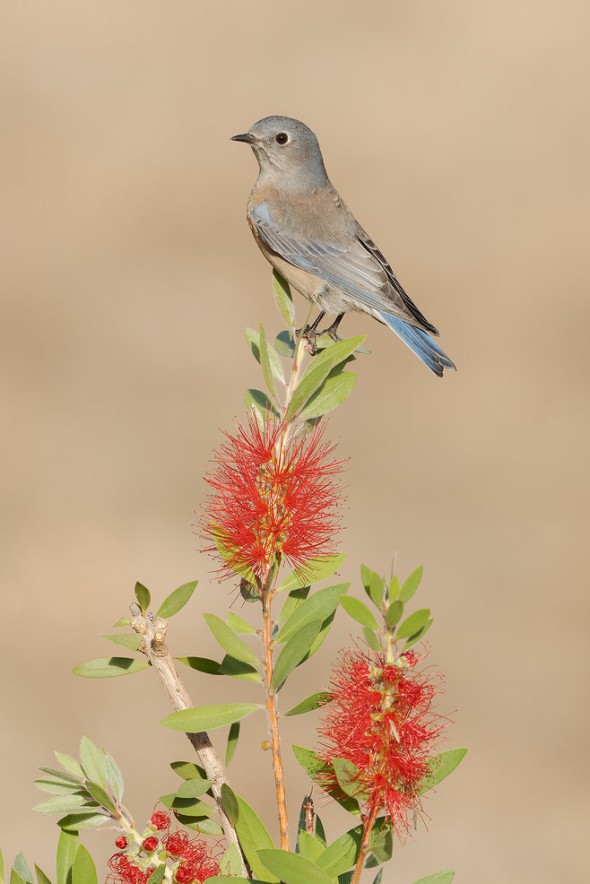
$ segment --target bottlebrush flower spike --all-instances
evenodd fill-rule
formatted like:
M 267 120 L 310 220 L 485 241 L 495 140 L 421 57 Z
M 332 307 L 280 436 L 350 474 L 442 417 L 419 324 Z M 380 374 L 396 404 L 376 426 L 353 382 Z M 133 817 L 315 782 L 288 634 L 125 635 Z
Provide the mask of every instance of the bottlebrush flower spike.
M 382 654 L 366 654 L 360 651 L 344 652 L 332 677 L 330 692 L 332 697 L 319 730 L 322 746 L 319 755 L 330 767 L 325 769 L 322 784 L 327 792 L 342 792 L 331 766 L 334 759 L 344 759 L 354 764 L 357 770 L 352 781 L 358 786 L 358 798 L 366 813 L 385 811 L 399 834 L 408 831 L 408 814 L 421 810 L 420 789 L 429 770 L 429 762 L 447 720 L 431 709 L 438 690 L 435 682 L 405 665 L 387 664 Z
M 323 430 L 319 428 L 304 436 L 287 441 L 282 423 L 269 421 L 261 427 L 253 417 L 246 426 L 239 426 L 235 435 L 226 434 L 226 440 L 216 452 L 214 473 L 205 479 L 213 490 L 207 504 L 203 526 L 205 535 L 216 543 L 208 550 L 219 554 L 223 572 L 253 573 L 261 583 L 266 580 L 273 565 L 285 558 L 294 568 L 304 570 L 309 559 L 334 553 L 333 535 L 338 528 L 336 508 L 340 495 L 334 477 L 341 472 L 342 464 L 331 460 L 335 445 L 322 443 Z

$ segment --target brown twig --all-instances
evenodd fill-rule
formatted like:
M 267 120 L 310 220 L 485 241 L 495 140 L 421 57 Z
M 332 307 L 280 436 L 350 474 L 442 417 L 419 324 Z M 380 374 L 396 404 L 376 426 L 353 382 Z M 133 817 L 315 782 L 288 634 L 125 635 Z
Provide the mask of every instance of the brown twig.
M 182 711 L 193 707 L 190 697 L 177 672 L 174 661 L 166 643 L 168 622 L 161 618 L 142 613 L 138 604 L 134 603 L 130 607 L 132 616 L 131 627 L 145 639 L 139 650 L 145 653 L 151 665 L 158 675 L 175 710 Z M 225 770 L 214 749 L 207 732 L 185 733 L 197 754 L 208 779 L 212 785 L 211 789 L 218 810 L 223 831 L 228 844 L 236 844 L 240 856 L 242 873 L 249 876 L 236 832 L 224 810 L 221 789 L 223 784 L 229 784 Z
M 276 694 L 272 685 L 273 667 L 271 604 L 272 591 L 268 590 L 263 594 L 263 637 L 265 652 L 266 700 L 266 708 L 269 725 L 271 741 L 271 747 L 279 824 L 281 849 L 289 851 L 289 838 L 287 806 L 284 773 L 281 751 Z

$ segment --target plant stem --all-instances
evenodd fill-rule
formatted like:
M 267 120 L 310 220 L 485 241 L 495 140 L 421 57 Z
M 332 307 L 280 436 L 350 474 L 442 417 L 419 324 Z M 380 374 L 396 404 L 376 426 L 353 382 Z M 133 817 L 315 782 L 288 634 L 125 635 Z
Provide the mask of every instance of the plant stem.
M 174 661 L 166 643 L 168 624 L 166 620 L 143 613 L 137 604 L 133 603 L 131 607 L 132 618 L 131 627 L 145 638 L 140 650 L 145 653 L 152 667 L 157 673 L 175 710 L 180 711 L 193 707 L 190 697 L 177 672 Z M 239 851 L 242 875 L 247 876 L 247 867 L 239 843 L 236 832 L 224 810 L 221 792 L 221 788 L 224 783 L 229 784 L 225 770 L 214 749 L 207 732 L 199 732 L 186 734 L 197 754 L 208 779 L 212 784 L 211 789 L 215 800 L 224 834 L 228 844 L 235 844 Z
M 273 591 L 270 586 L 264 593 L 262 601 L 263 607 L 263 637 L 265 653 L 266 697 L 266 708 L 269 725 L 273 766 L 280 834 L 280 845 L 282 850 L 289 850 L 289 837 L 287 807 L 284 772 L 281 753 L 276 694 L 272 685 L 273 665 L 271 602 Z
M 366 854 L 369 844 L 370 837 L 377 813 L 378 805 L 374 799 L 364 820 L 363 835 L 355 868 L 350 884 L 358 884 L 364 863 Z

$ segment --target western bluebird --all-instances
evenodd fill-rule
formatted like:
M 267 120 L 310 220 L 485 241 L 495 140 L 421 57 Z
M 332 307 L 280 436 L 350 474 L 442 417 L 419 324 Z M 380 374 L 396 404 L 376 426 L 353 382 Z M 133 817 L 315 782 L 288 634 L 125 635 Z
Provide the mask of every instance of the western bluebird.
M 336 314 L 336 319 L 327 331 L 336 340 L 338 326 L 345 312 L 355 310 L 367 313 L 391 328 L 434 374 L 442 376 L 445 368 L 455 370 L 455 365 L 427 333 L 438 335 L 437 329 L 429 323 L 403 289 L 387 260 L 355 218 L 329 180 L 316 136 L 307 126 L 298 120 L 281 116 L 269 116 L 255 123 L 247 133 L 235 135 L 232 140 L 245 142 L 252 147 L 259 165 L 259 174 L 248 202 L 248 220 L 257 244 L 274 269 L 321 311 L 314 324 L 304 331 L 314 340 L 318 325 L 326 312 Z

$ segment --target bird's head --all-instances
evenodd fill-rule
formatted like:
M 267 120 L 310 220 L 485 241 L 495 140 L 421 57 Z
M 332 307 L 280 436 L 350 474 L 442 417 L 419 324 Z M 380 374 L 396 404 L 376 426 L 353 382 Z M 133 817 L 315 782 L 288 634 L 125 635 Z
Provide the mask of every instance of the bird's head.
M 245 142 L 251 146 L 256 156 L 260 168 L 261 176 L 277 179 L 277 183 L 305 183 L 310 186 L 321 186 L 328 181 L 319 144 L 313 131 L 303 123 L 292 118 L 281 116 L 269 116 L 255 123 L 246 133 L 235 135 L 231 140 Z

